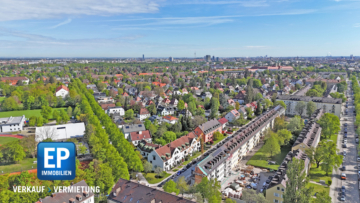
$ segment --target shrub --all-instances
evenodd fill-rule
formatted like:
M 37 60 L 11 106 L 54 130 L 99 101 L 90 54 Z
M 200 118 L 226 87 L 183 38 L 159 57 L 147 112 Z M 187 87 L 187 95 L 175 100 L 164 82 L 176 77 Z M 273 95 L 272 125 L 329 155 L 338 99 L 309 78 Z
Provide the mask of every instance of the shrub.
M 332 180 L 328 180 L 328 185 L 330 186 L 332 184 Z

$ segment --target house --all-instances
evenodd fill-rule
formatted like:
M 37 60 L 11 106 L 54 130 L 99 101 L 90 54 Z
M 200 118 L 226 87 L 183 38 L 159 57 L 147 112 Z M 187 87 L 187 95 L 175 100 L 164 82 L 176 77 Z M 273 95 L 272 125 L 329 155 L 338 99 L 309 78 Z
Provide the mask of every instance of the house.
M 174 107 L 177 107 L 178 103 L 178 100 L 175 98 L 171 100 L 169 104 L 170 105 Z
M 161 145 L 155 144 L 148 142 L 144 141 L 146 140 L 140 140 L 142 141 L 138 142 L 137 149 L 144 158 L 147 159 L 149 153 L 153 152 L 152 151 L 161 147 Z
M 30 81 L 27 77 L 1 77 L 1 81 L 7 84 L 11 85 L 15 85 L 19 82 L 17 81 L 21 81 L 23 83 L 21 84 L 28 85 Z
M 222 125 L 223 130 L 225 128 L 228 123 L 228 120 L 225 118 L 221 118 L 219 120 L 218 118 L 218 122 Z
M 56 88 L 55 96 L 57 97 L 61 97 L 64 98 L 69 94 L 69 90 L 66 86 L 62 85 Z
M 239 102 L 239 104 L 244 104 L 245 102 L 246 91 L 244 90 L 240 91 L 238 93 L 233 99 L 235 102 Z
M 14 132 L 18 131 L 23 130 L 23 126 L 26 121 L 24 114 L 23 116 L 17 117 L 10 117 L 0 118 L 0 132 Z
M 138 182 L 134 182 L 120 178 L 115 185 L 110 193 L 107 197 L 107 203 L 176 203 L 196 203 L 194 202 L 175 195 L 140 184 Z
M 236 103 L 233 99 L 228 99 L 227 101 L 228 105 L 235 107 Z M 226 107 L 225 106 L 225 108 L 226 108 Z
M 131 132 L 129 137 L 128 135 L 128 141 L 133 143 L 134 146 L 137 146 L 139 142 L 143 140 L 150 143 L 152 142 L 151 136 L 149 130 L 144 130 L 146 131 L 139 131 Z
M 209 92 L 204 92 L 201 94 L 201 98 L 205 100 L 207 98 L 211 99 L 212 98 L 212 94 Z
M 82 121 L 81 123 L 72 123 L 59 125 L 55 125 L 38 127 L 35 128 L 35 138 L 36 142 L 40 142 L 44 140 L 49 138 L 53 140 L 66 140 L 72 138 L 81 138 L 84 136 L 85 132 L 85 125 Z
M 186 108 L 182 110 L 179 112 L 179 115 L 183 115 L 184 116 L 192 118 L 190 117 L 192 117 L 192 113 L 187 109 Z
M 97 100 L 102 97 L 106 97 L 106 93 L 98 92 L 96 93 L 93 94 L 93 95 L 95 99 L 96 100 Z
M 215 119 L 211 120 L 210 120 L 201 125 L 198 126 L 194 131 L 197 136 L 201 136 L 203 138 L 204 142 L 208 142 L 213 140 L 213 135 L 215 132 L 219 132 L 222 133 L 222 124 L 220 123 Z
M 97 101 L 99 104 L 106 103 L 113 103 L 116 101 L 111 97 L 98 97 Z
M 228 113 L 225 115 L 225 118 L 230 122 L 232 122 L 238 119 L 239 117 L 240 119 L 240 113 L 236 110 L 234 109 L 232 110 Z
M 141 98 L 146 97 L 152 99 L 154 99 L 156 97 L 156 93 L 155 95 L 154 91 L 140 91 L 138 96 Z
M 119 113 L 120 116 L 124 116 L 125 114 L 125 110 L 121 107 L 117 106 L 119 107 L 114 106 L 116 107 L 108 107 L 107 110 L 104 111 L 107 113 L 110 117 L 110 115 L 115 113 Z M 104 105 L 106 105 L 105 103 Z
M 179 119 L 170 115 L 165 115 L 167 116 L 163 116 L 162 119 L 164 122 L 171 124 L 175 124 L 178 120 Z
M 51 196 L 48 196 L 42 199 L 38 199 L 40 200 L 35 203 L 62 203 L 66 202 L 75 203 L 94 203 L 94 193 L 84 180 L 70 186 L 67 187 L 70 188 L 66 191 L 75 191 L 73 192 L 66 192 L 52 193 Z M 80 188 L 79 190 L 77 189 Z
M 122 127 L 122 131 L 124 135 L 125 139 L 129 139 L 130 133 L 133 132 L 137 132 L 144 131 L 146 130 L 144 124 L 127 124 L 129 125 L 125 125 Z
M 244 119 L 247 119 L 247 113 L 245 107 L 240 107 L 238 110 L 239 113 L 242 114 Z
M 207 111 L 206 109 L 204 113 L 206 118 L 210 117 L 211 113 L 211 109 L 208 109 Z
M 183 88 L 182 91 L 182 95 L 188 94 L 189 93 L 186 88 Z
M 102 109 L 106 112 L 108 112 L 108 109 L 111 108 L 115 108 L 116 107 L 114 103 L 109 103 L 107 104 L 102 104 L 100 105 Z
M 186 156 L 191 156 L 195 152 L 200 151 L 200 140 L 194 132 L 190 132 L 190 133 L 175 140 L 170 143 L 155 150 L 150 153 L 147 160 L 153 165 L 153 169 L 159 167 L 166 171 L 170 170 L 180 164 L 184 161 Z
M 138 116 L 140 120 L 141 121 L 145 119 L 150 117 L 151 116 L 149 112 L 146 108 L 141 108 L 139 112 Z

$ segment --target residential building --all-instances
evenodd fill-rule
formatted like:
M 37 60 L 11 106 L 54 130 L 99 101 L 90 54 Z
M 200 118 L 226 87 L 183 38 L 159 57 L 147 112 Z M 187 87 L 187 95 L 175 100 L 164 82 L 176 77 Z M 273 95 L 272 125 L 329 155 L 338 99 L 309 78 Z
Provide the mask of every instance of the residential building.
M 166 115 L 168 116 L 164 116 L 162 117 L 162 121 L 163 121 L 170 124 L 175 124 L 178 120 L 179 119 L 175 117 L 170 115 Z
M 159 167 L 166 171 L 167 171 L 178 165 L 184 161 L 186 156 L 191 156 L 195 152 L 200 150 L 200 140 L 194 132 L 190 132 L 190 133 L 177 139 L 176 140 L 149 153 L 148 157 L 148 161 L 153 165 L 153 169 Z
M 313 86 L 315 82 L 319 81 L 324 82 L 328 83 L 327 84 L 327 86 L 337 85 L 337 84 L 341 82 L 340 80 L 330 79 L 324 79 L 318 78 L 312 79 L 314 78 L 310 78 L 306 80 L 306 85 L 311 84 Z
M 292 147 L 292 151 L 299 149 L 303 151 L 312 147 L 316 148 L 317 147 L 320 140 L 322 128 L 320 126 L 316 121 L 320 119 L 323 114 L 324 110 L 320 108 L 313 113 L 311 117 L 302 130 L 300 134 L 294 143 Z
M 64 98 L 69 94 L 69 90 L 66 86 L 62 85 L 56 88 L 55 96 L 57 97 L 61 97 Z
M 240 107 L 238 110 L 239 113 L 242 114 L 244 119 L 247 119 L 247 113 L 245 108 L 244 107 Z
M 129 137 L 128 137 L 129 142 L 132 142 L 134 146 L 137 146 L 139 142 L 143 140 L 147 142 L 151 143 L 152 141 L 151 137 L 150 132 L 149 130 L 147 130 L 143 131 L 131 132 Z
M 35 141 L 40 142 L 44 140 L 49 138 L 53 140 L 63 141 L 72 138 L 81 138 L 84 136 L 85 132 L 85 125 L 82 121 L 81 123 L 72 123 L 59 125 L 55 125 L 38 127 L 35 128 Z
M 123 107 L 117 106 L 119 107 L 114 106 L 116 107 L 108 107 L 106 111 L 105 109 L 105 111 L 109 116 L 116 113 L 119 113 L 120 116 L 124 116 L 125 114 L 125 109 L 124 111 Z
M 280 203 L 284 203 L 284 195 L 286 187 L 286 183 L 288 179 L 286 173 L 286 171 L 288 167 L 288 165 L 292 160 L 294 158 L 301 160 L 303 160 L 305 164 L 305 168 L 304 169 L 306 173 L 307 173 L 311 166 L 309 158 L 306 156 L 305 152 L 300 149 L 297 149 L 297 150 L 289 152 L 276 172 L 266 190 L 266 198 L 269 202 Z
M 138 143 L 137 148 L 137 149 L 144 158 L 147 159 L 149 153 L 153 152 L 152 151 L 157 149 L 161 147 L 161 145 L 151 143 L 144 141 L 146 140 L 142 140 Z
M 205 100 L 207 98 L 211 99 L 212 98 L 212 94 L 209 92 L 204 92 L 201 94 L 201 98 Z
M 221 118 L 219 120 L 218 118 L 218 122 L 222 125 L 223 130 L 225 128 L 228 123 L 228 120 L 225 118 Z
M 16 85 L 17 84 L 19 80 L 25 85 L 28 85 L 30 80 L 26 77 L 1 77 L 1 81 L 8 84 L 12 85 Z
M 201 136 L 203 139 L 205 143 L 213 140 L 213 135 L 215 132 L 219 132 L 222 133 L 222 124 L 221 124 L 215 119 L 211 120 L 210 120 L 201 125 L 198 126 L 194 131 L 197 136 Z
M 139 182 L 134 182 L 120 178 L 115 185 L 110 193 L 107 198 L 107 203 L 176 203 L 195 203 L 194 201 L 188 200 L 181 197 L 158 190 L 138 183 Z
M 144 131 L 146 130 L 144 124 L 127 124 L 129 125 L 125 125 L 122 127 L 122 131 L 124 135 L 125 139 L 129 139 L 130 133 L 133 132 L 137 132 Z
M 24 114 L 23 116 L 15 117 L 8 117 L 0 118 L 0 132 L 14 132 L 23 130 L 23 126 L 26 121 Z
M 277 100 L 285 101 L 283 102 L 287 105 L 286 111 L 286 115 L 292 115 L 290 116 L 299 115 L 299 114 L 295 109 L 295 108 L 298 102 L 303 101 L 307 104 L 308 102 L 312 101 L 316 104 L 316 108 L 323 108 L 325 114 L 326 113 L 332 113 L 339 117 L 340 119 L 341 111 L 342 99 L 338 99 L 323 97 L 313 97 L 307 96 L 287 95 L 279 95 L 278 97 L 277 95 Z M 307 116 L 306 114 L 306 110 L 305 107 L 302 116 Z
M 269 128 L 273 128 L 275 118 L 280 116 L 285 113 L 285 109 L 281 106 L 277 106 L 264 113 L 253 120 L 246 126 L 235 132 L 231 139 L 230 139 L 224 144 L 219 148 L 213 152 L 206 158 L 197 165 L 194 172 L 195 178 L 195 183 L 200 183 L 203 177 L 207 177 L 208 179 L 212 179 L 217 178 L 218 181 L 221 181 L 225 178 L 231 176 L 231 171 L 237 168 L 239 163 L 243 157 L 259 143 L 261 138 L 265 135 L 264 132 Z
M 138 115 L 140 121 L 145 120 L 145 119 L 150 117 L 151 116 L 149 112 L 146 108 L 141 108 Z
M 234 109 L 232 110 L 228 113 L 225 115 L 225 118 L 230 122 L 232 122 L 238 119 L 239 117 L 240 119 L 240 113 L 236 110 Z
M 108 112 L 108 109 L 111 108 L 116 108 L 116 105 L 113 103 L 110 103 L 106 104 L 100 104 L 101 108 L 106 112 Z
M 76 191 L 72 193 L 63 192 L 55 193 L 54 193 L 50 196 L 48 196 L 42 199 L 38 199 L 40 200 L 35 203 L 65 203 L 63 202 L 70 203 L 94 203 L 94 194 L 91 189 L 84 180 L 70 186 L 69 187 L 69 191 L 72 186 L 72 191 Z M 79 192 L 77 192 L 77 188 L 81 188 Z
M 98 96 L 97 101 L 99 104 L 108 103 L 114 103 L 115 101 L 112 97 L 108 96 L 110 97 L 99 97 Z

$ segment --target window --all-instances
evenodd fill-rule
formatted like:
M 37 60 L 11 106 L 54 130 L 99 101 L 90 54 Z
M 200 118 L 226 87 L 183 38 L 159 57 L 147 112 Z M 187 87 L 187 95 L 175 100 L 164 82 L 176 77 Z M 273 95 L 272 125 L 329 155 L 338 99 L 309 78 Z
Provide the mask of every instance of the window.
M 277 187 L 278 192 L 280 189 L 280 187 Z
M 279 194 L 278 193 L 274 193 L 275 198 L 276 197 L 279 197 Z
M 153 160 L 156 160 L 156 158 L 153 154 Z
M 284 192 L 284 188 L 281 188 L 281 191 Z
M 279 200 L 274 199 L 274 203 L 279 203 Z

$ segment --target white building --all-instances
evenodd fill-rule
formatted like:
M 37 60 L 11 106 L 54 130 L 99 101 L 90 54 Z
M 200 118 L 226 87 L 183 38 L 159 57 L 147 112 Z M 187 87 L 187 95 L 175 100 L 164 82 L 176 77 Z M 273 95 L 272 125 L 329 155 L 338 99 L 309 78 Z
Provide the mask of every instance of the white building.
M 196 136 L 194 132 L 190 132 L 189 134 L 178 139 L 149 153 L 147 158 L 149 162 L 153 165 L 153 169 L 159 167 L 164 170 L 167 171 L 185 161 L 185 157 L 191 155 L 195 152 L 200 150 L 200 139 Z
M 163 122 L 166 122 L 170 124 L 175 124 L 178 120 L 178 118 L 168 115 L 167 116 L 163 116 L 162 119 Z
M 69 94 L 69 90 L 66 86 L 62 85 L 58 87 L 57 86 L 55 95 L 56 97 L 60 97 L 64 98 Z
M 342 99 L 338 99 L 323 97 L 298 96 L 296 95 L 279 95 L 278 97 L 277 95 L 277 100 L 285 101 L 284 102 L 287 106 L 285 114 L 288 115 L 299 115 L 299 114 L 295 109 L 296 106 L 298 102 L 303 101 L 307 104 L 308 102 L 313 101 L 316 105 L 316 109 L 322 108 L 324 111 L 324 113 L 332 113 L 340 118 L 341 112 Z M 302 116 L 307 116 L 306 112 L 306 108 L 305 106 L 303 112 Z
M 25 115 L 18 117 L 12 117 L 0 118 L 0 132 L 13 132 L 23 130 L 23 126 L 25 122 Z
M 234 109 L 232 110 L 228 113 L 225 115 L 225 118 L 230 122 L 232 122 L 238 119 L 239 117 L 240 119 L 240 113 L 236 110 Z
M 80 138 L 84 136 L 85 132 L 85 126 L 83 122 L 79 123 L 75 123 L 59 125 L 46 126 L 38 127 L 35 128 L 35 139 L 37 142 L 41 142 L 43 140 L 50 138 L 53 140 L 66 140 L 72 138 Z
M 123 108 L 121 107 L 109 107 L 106 111 L 107 114 L 110 115 L 115 113 L 119 113 L 121 115 L 119 116 L 124 116 L 125 114 L 125 112 Z
M 151 136 L 149 130 L 145 130 L 146 131 L 131 132 L 129 137 L 128 135 L 128 141 L 133 143 L 134 146 L 136 146 L 143 140 L 149 143 L 153 142 L 152 141 Z
M 140 121 L 145 120 L 145 119 L 150 117 L 151 116 L 149 112 L 146 108 L 141 108 L 138 115 Z

